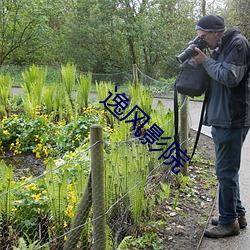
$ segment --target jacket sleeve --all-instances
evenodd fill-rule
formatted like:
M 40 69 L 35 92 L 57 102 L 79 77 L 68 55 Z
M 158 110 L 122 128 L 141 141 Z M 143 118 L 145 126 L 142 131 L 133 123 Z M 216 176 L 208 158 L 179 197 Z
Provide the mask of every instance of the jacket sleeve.
M 227 50 L 228 51 L 224 56 L 223 62 L 217 61 L 210 57 L 207 57 L 204 62 L 203 65 L 209 76 L 215 80 L 219 83 L 228 87 L 237 87 L 240 82 L 243 78 L 247 71 L 248 70 L 250 57 L 249 52 L 249 47 L 246 41 L 242 38 L 235 39 L 235 40 Z

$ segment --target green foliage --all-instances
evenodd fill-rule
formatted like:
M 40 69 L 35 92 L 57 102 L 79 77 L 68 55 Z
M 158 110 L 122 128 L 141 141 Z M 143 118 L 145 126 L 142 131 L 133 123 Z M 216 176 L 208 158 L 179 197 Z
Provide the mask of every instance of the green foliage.
M 114 202 L 118 200 L 126 194 L 127 198 L 123 199 L 124 205 L 129 207 L 133 217 L 135 224 L 138 225 L 142 218 L 142 213 L 145 209 L 144 202 L 144 191 L 145 187 L 146 177 L 148 173 L 148 164 L 150 160 L 150 156 L 145 152 L 145 147 L 141 144 L 138 145 L 133 143 L 129 146 L 122 142 L 118 144 L 116 143 L 111 143 L 110 148 L 110 152 L 106 156 L 105 179 L 106 185 L 105 183 L 106 202 L 107 208 L 111 207 Z M 116 213 L 123 213 L 123 211 L 116 211 Z
M 9 222 L 12 210 L 13 202 L 13 196 L 11 192 L 10 191 L 13 187 L 14 181 L 13 176 L 13 172 L 11 164 L 8 168 L 2 159 L 0 162 L 0 214 L 4 215 L 7 222 Z
M 135 85 L 129 84 L 129 96 L 131 101 L 131 105 L 133 106 L 138 105 L 147 115 L 151 116 L 151 112 L 152 102 L 153 98 L 150 90 L 142 85 L 143 84 L 139 84 Z
M 162 241 L 156 233 L 146 233 L 141 237 L 137 238 L 133 238 L 132 236 L 125 237 L 118 247 L 117 250 L 126 250 L 130 249 L 131 250 L 148 249 L 159 250 L 163 250 L 163 243 Z
M 13 250 L 34 250 L 39 248 L 40 246 L 40 245 L 39 241 L 36 241 L 32 242 L 32 240 L 28 237 L 30 236 L 25 235 L 27 239 L 27 243 L 23 237 L 20 237 L 18 240 L 18 246 L 13 246 Z M 47 247 L 43 247 L 44 250 L 49 250 L 49 249 L 48 245 Z
M 7 75 L 0 75 L 0 116 L 2 115 L 7 116 L 7 112 L 9 109 L 9 104 L 8 99 L 10 95 L 11 92 L 12 80 L 9 73 L 5 74 Z
M 46 165 L 46 169 L 47 173 L 44 182 L 48 195 L 50 211 L 51 211 L 53 218 L 56 223 L 57 230 L 59 228 L 63 228 L 64 216 L 64 211 L 66 210 L 67 202 L 67 197 L 68 187 L 67 183 L 68 181 L 68 177 L 65 172 L 57 171 L 53 170 L 57 167 L 56 166 L 53 160 L 51 159 L 50 158 Z
M 178 64 L 175 58 L 187 45 L 188 41 L 194 38 L 195 34 L 194 28 L 197 17 L 204 14 L 197 10 L 197 1 L 163 0 L 131 2 L 126 4 L 122 2 L 118 4 L 114 1 L 107 0 L 55 1 L 47 1 L 43 0 L 35 1 L 22 0 L 14 3 L 5 0 L 0 4 L 4 14 L 1 20 L 2 48 L 0 63 L 9 63 L 21 65 L 29 65 L 33 63 L 57 65 L 71 61 L 78 65 L 80 69 L 85 72 L 89 71 L 101 73 L 119 73 L 131 68 L 132 63 L 138 64 L 144 73 L 154 78 L 175 76 L 178 71 Z M 247 19 L 247 11 L 241 7 L 245 2 L 235 3 L 229 1 L 221 11 L 221 5 L 207 3 L 206 7 L 207 12 L 218 14 L 222 12 L 229 17 L 233 16 L 234 25 Z M 228 9 L 232 4 L 235 8 Z M 67 5 L 67 11 L 64 10 Z
M 13 212 L 12 216 L 14 223 L 13 222 L 14 228 L 18 231 L 21 227 L 23 231 L 19 234 L 24 237 L 27 235 L 30 237 L 27 239 L 35 240 L 38 234 L 37 230 L 37 226 L 42 218 L 48 218 L 49 210 L 48 202 L 49 200 L 46 194 L 45 188 L 42 182 L 39 180 L 36 182 L 32 181 L 32 176 L 28 177 L 29 178 L 22 177 L 22 180 L 16 182 L 15 187 L 20 187 L 11 191 L 11 192 L 15 198 L 13 205 Z
M 33 152 L 37 158 L 52 156 L 59 156 L 64 154 L 65 152 L 73 150 L 86 140 L 88 140 L 89 130 L 92 124 L 100 122 L 100 114 L 91 107 L 90 107 L 84 111 L 82 115 L 73 120 L 67 124 L 63 122 L 56 124 L 50 121 L 50 116 L 37 116 L 35 120 L 24 116 L 13 116 L 0 120 L 0 147 L 1 151 L 8 150 L 12 150 L 15 155 L 24 152 Z
M 168 200 L 170 195 L 171 187 L 171 183 L 167 183 L 167 184 L 161 182 L 160 185 L 161 185 L 162 199 L 163 197 L 162 201 L 164 199 Z
M 23 100 L 24 104 L 24 110 L 27 116 L 34 118 L 37 114 L 37 111 L 39 114 L 39 110 L 41 105 L 43 95 L 43 91 L 46 79 L 47 72 L 47 68 L 43 69 L 37 66 L 33 65 L 29 68 L 29 70 L 22 71 L 22 74 L 24 81 L 21 85 L 23 90 L 24 90 L 24 96 Z
M 44 92 L 43 101 L 46 109 L 46 113 L 50 114 L 51 113 L 52 113 L 54 106 L 54 95 L 56 86 L 54 83 L 53 85 L 47 86 L 46 87 L 44 90 Z
M 80 74 L 78 81 L 79 83 L 77 87 L 77 94 L 76 101 L 77 105 L 78 111 L 79 113 L 83 108 L 88 106 L 89 96 L 91 88 L 92 79 L 92 75 L 89 71 L 87 75 Z
M 151 118 L 149 122 L 150 123 L 149 126 L 152 126 L 155 122 L 164 132 L 162 136 L 163 137 L 168 137 L 171 139 L 159 139 L 159 142 L 164 143 L 168 142 L 168 145 L 153 146 L 156 148 L 163 148 L 163 150 L 168 148 L 167 147 L 173 142 L 174 124 L 174 120 L 173 113 L 170 109 L 168 110 L 166 110 L 166 109 L 161 101 L 158 101 L 157 105 L 155 109 L 151 111 Z M 157 158 L 159 158 L 162 153 L 162 151 L 156 151 L 155 153 L 154 151 L 154 156 Z
M 96 88 L 99 101 L 104 101 L 113 94 L 114 94 L 115 90 L 115 85 L 110 82 L 99 82 L 101 83 L 96 82 Z M 107 117 L 109 125 L 113 128 L 114 127 L 115 117 L 109 112 L 107 112 Z M 107 111 L 106 107 L 101 103 L 100 105 L 100 109 L 103 110 Z
M 0 5 L 2 12 L 2 16 L 1 20 L 0 31 L 2 35 L 2 41 L 1 39 L 2 46 L 0 60 L 1 66 L 6 60 L 11 61 L 17 64 L 21 64 L 27 60 L 27 58 L 33 52 L 33 58 L 34 56 L 34 51 L 38 50 L 49 42 L 45 39 L 49 28 L 47 24 L 46 26 L 47 19 L 44 14 L 48 11 L 47 6 L 43 1 L 33 1 L 23 0 L 21 1 L 15 1 L 15 3 L 8 1 L 2 1 Z
M 49 159 L 46 164 L 46 171 L 43 178 L 36 183 L 31 183 L 29 179 L 20 183 L 22 188 L 12 193 L 15 197 L 13 217 L 16 223 L 14 229 L 27 227 L 21 236 L 25 239 L 25 234 L 29 235 L 30 239 L 36 243 L 37 235 L 37 219 L 41 217 L 46 219 L 50 223 L 49 230 L 50 236 L 59 236 L 67 231 L 74 216 L 79 198 L 87 182 L 89 171 L 89 156 L 83 152 L 89 141 L 89 127 L 94 123 L 100 123 L 104 124 L 105 112 L 102 108 L 96 109 L 89 105 L 83 109 L 81 115 L 74 113 L 74 101 L 72 104 L 68 94 L 71 90 L 72 84 L 66 92 L 66 88 L 55 84 L 46 92 L 53 100 L 53 104 L 43 97 L 41 107 L 45 107 L 43 112 L 51 110 L 51 113 L 42 116 L 38 114 L 32 118 L 25 115 L 15 115 L 2 119 L 0 123 L 0 146 L 2 151 L 11 149 L 15 155 L 24 152 L 34 152 L 37 158 L 43 157 L 47 159 L 51 156 L 64 159 L 56 161 Z M 105 185 L 107 209 L 111 212 L 108 217 L 110 223 L 113 215 L 119 216 L 123 219 L 130 218 L 133 227 L 137 228 L 151 211 L 149 210 L 154 206 L 146 207 L 151 202 L 145 199 L 145 192 L 146 182 L 149 172 L 149 166 L 153 166 L 155 157 L 137 138 L 131 141 L 131 124 L 114 119 L 112 129 L 103 125 L 109 143 L 106 144 L 106 179 Z M 166 130 L 166 136 L 170 136 L 173 128 L 170 120 L 165 127 L 159 123 L 166 119 L 172 120 L 172 113 L 166 110 L 159 104 L 157 108 L 162 118 L 151 111 L 152 97 L 149 91 L 142 92 L 142 86 L 138 85 L 138 89 L 133 89 L 134 93 L 129 107 L 124 113 L 128 112 L 131 106 L 137 105 L 150 114 L 152 120 L 144 129 L 148 128 L 151 124 L 156 123 Z M 110 83 L 104 83 L 96 85 L 103 102 L 114 90 L 114 86 Z M 146 237 L 135 242 L 135 248 L 146 246 L 150 240 L 155 244 L 156 250 L 161 248 L 156 236 Z M 26 83 L 32 82 L 35 74 L 31 74 L 36 68 L 32 68 L 29 72 L 25 72 Z M 76 115 L 72 119 L 64 118 L 64 113 Z M 55 115 L 60 115 L 61 121 L 56 123 Z M 72 75 L 70 70 L 69 77 L 65 77 L 66 81 L 72 80 Z M 116 206 L 112 207 L 119 199 L 123 201 Z M 57 242 L 61 247 L 63 243 L 63 238 Z M 27 94 L 31 85 L 27 84 L 26 88 Z M 169 195 L 166 188 L 165 193 L 166 197 Z M 61 96 L 67 92 L 63 99 Z M 72 106 L 67 107 L 68 103 Z
M 176 209 L 179 203 L 179 194 L 180 194 L 179 190 L 175 190 L 175 195 L 172 206 L 174 210 L 175 209 Z
M 69 99 L 72 100 L 72 92 L 74 88 L 76 79 L 76 66 L 74 64 L 68 63 L 67 62 L 66 66 L 61 66 L 61 70 L 62 84 L 63 88 L 64 88 Z
M 184 189 L 188 186 L 189 186 L 193 185 L 191 183 L 190 177 L 189 176 L 185 176 L 181 174 L 178 174 L 177 179 L 178 177 L 178 181 L 180 185 L 180 188 Z

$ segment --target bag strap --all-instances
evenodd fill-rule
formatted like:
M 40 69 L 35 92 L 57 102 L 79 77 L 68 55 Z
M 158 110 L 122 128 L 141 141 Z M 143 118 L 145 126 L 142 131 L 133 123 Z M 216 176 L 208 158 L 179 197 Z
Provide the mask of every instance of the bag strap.
M 178 102 L 178 95 L 176 87 L 176 83 L 175 81 L 174 88 L 174 126 L 175 130 L 174 137 L 175 141 L 179 146 L 179 133 L 178 129 L 179 125 L 179 121 Z M 205 93 L 204 101 L 203 102 L 200 117 L 199 124 L 193 149 L 190 159 L 190 163 L 195 153 L 198 143 L 201 131 L 203 119 L 207 102 L 208 90 L 206 90 Z
M 196 150 L 198 143 L 202 127 L 203 119 L 205 111 L 207 100 L 207 91 L 206 89 L 205 94 L 204 101 L 203 101 L 200 117 L 198 129 L 196 135 L 195 143 L 194 144 L 193 151 L 190 158 L 190 162 L 191 162 Z
M 175 80 L 174 89 L 174 125 L 175 131 L 174 138 L 175 142 L 179 145 L 179 134 L 178 132 L 179 122 L 178 103 L 178 94 L 176 85 L 176 81 Z

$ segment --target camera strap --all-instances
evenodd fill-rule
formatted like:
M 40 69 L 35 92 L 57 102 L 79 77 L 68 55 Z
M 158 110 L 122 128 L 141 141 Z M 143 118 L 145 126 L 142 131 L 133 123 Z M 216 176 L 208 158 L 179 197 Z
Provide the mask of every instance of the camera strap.
M 179 112 L 178 97 L 178 93 L 176 88 L 176 84 L 175 83 L 174 92 L 174 126 L 175 130 L 174 135 L 175 142 L 179 144 Z M 202 124 L 206 106 L 208 93 L 208 90 L 206 90 L 205 93 L 204 101 L 203 102 L 201 111 L 199 123 L 194 144 L 192 153 L 190 157 L 190 162 L 191 162 L 196 150 L 198 143 L 202 127 Z

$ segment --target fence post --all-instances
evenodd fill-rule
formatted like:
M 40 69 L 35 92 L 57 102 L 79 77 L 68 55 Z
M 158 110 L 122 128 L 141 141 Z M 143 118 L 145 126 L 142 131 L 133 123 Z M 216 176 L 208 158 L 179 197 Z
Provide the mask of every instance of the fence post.
M 138 74 L 137 65 L 135 64 L 133 64 L 133 82 L 135 86 L 138 84 Z
M 94 239 L 93 250 L 106 250 L 106 227 L 105 204 L 104 181 L 104 160 L 103 137 L 103 133 L 102 126 L 98 124 L 90 126 L 91 148 L 91 158 L 92 192 L 93 217 L 93 229 Z
M 89 178 L 80 202 L 78 208 L 77 212 L 72 224 L 70 232 L 67 237 L 67 239 L 64 245 L 63 250 L 68 250 L 75 249 L 77 248 L 77 244 L 80 238 L 81 234 L 83 230 L 83 226 L 86 221 L 88 217 L 91 206 L 91 197 L 92 199 L 91 192 L 91 176 L 89 176 Z
M 187 149 L 188 145 L 188 132 L 189 128 L 188 121 L 188 97 L 185 95 L 181 94 L 180 97 L 180 108 L 181 106 L 180 113 L 180 146 L 182 151 L 184 151 Z M 181 173 L 185 176 L 189 175 L 188 174 L 188 162 L 183 162 L 184 167 L 181 169 Z

